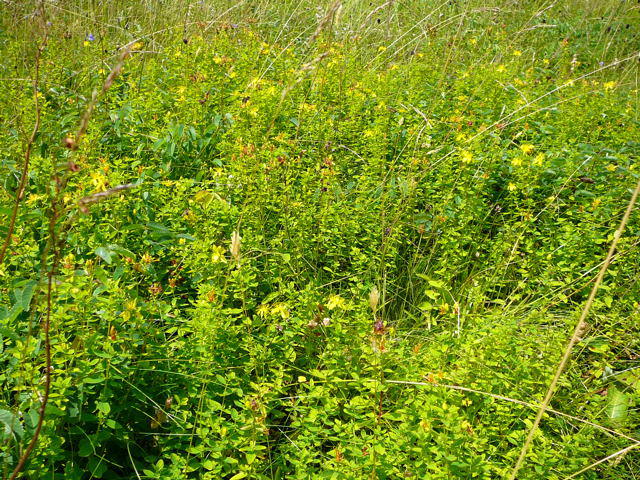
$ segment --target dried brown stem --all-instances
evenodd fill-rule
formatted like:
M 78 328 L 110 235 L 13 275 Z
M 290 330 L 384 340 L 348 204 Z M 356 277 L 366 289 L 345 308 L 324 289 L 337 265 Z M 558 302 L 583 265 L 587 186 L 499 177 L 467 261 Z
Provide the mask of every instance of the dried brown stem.
M 100 91 L 94 90 L 92 94 L 91 99 L 82 117 L 77 131 L 74 138 L 68 137 L 65 140 L 65 146 L 72 150 L 77 150 L 83 137 L 85 136 L 91 116 L 96 105 L 100 95 L 105 93 L 112 87 L 114 80 L 121 74 L 124 63 L 130 54 L 130 47 L 126 46 L 121 52 L 116 63 L 104 82 Z
M 46 407 L 49 399 L 51 380 L 51 350 L 50 333 L 52 298 L 52 291 L 53 281 L 59 258 L 59 252 L 56 246 L 56 240 L 55 227 L 58 219 L 56 202 L 55 197 L 52 201 L 52 209 L 53 209 L 49 223 L 49 241 L 54 249 L 54 255 L 52 267 L 47 274 L 47 292 L 46 296 L 47 302 L 45 317 L 43 328 L 45 339 L 45 369 L 44 380 L 45 378 L 44 390 L 38 414 L 38 421 L 31 440 L 21 456 L 9 479 L 10 480 L 15 480 L 23 469 L 29 456 L 37 444 L 45 416 Z
M 45 252 L 51 248 L 53 252 L 52 266 L 47 273 L 47 303 L 43 330 L 45 338 L 45 361 L 44 390 L 39 411 L 37 424 L 30 442 L 20 457 L 9 479 L 15 480 L 23 469 L 30 455 L 37 444 L 44 420 L 51 387 L 51 348 L 50 335 L 52 300 L 52 288 L 59 262 L 61 250 L 65 243 L 64 239 L 65 225 L 61 229 L 60 240 L 56 232 L 56 228 L 59 218 L 59 201 L 60 195 L 66 183 L 66 179 L 57 177 L 55 166 L 53 174 L 57 185 L 55 191 L 51 196 L 51 212 L 48 231 L 49 235 Z M 81 120 L 75 139 L 69 138 L 65 139 L 65 145 L 72 150 L 77 150 L 80 141 L 84 137 L 99 95 L 97 91 L 94 91 L 90 102 Z M 130 50 L 128 45 L 122 52 L 118 60 L 105 81 L 100 93 L 104 94 L 112 85 L 115 79 L 121 72 L 125 59 L 129 56 Z M 118 192 L 131 188 L 134 184 L 127 184 L 115 187 L 109 190 L 85 197 L 80 200 L 81 207 L 97 202 Z M 37 131 L 35 128 L 28 148 L 29 152 Z M 26 162 L 24 172 L 28 171 L 28 162 Z M 39 128 L 39 110 L 37 122 Z M 43 257 L 46 263 L 46 252 Z M 36 103 L 37 101 L 37 88 L 36 90 Z M 22 179 L 26 177 L 25 172 Z M 8 235 L 9 240 L 12 235 Z M 18 199 L 22 196 L 18 195 Z
M 134 187 L 137 184 L 133 183 L 124 184 L 118 185 L 110 189 L 87 196 L 81 198 L 78 202 L 81 208 L 86 207 L 86 206 L 103 200 L 111 196 Z
M 38 94 L 40 61 L 42 53 L 46 44 L 47 36 L 46 28 L 43 39 L 37 48 L 35 56 L 35 63 L 33 79 L 32 83 L 36 117 L 31 135 L 27 141 L 24 157 L 24 162 L 13 208 L 11 214 L 7 233 L 0 250 L 0 265 L 3 263 L 7 250 L 12 238 L 19 209 L 20 203 L 23 198 L 29 171 L 31 154 L 36 137 L 40 127 L 41 111 Z

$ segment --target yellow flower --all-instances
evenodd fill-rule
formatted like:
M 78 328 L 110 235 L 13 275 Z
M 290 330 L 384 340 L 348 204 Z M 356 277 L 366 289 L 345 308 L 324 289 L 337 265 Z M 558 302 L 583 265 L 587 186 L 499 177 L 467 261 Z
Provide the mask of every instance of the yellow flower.
M 363 136 L 366 138 L 371 138 L 376 136 L 376 134 L 375 130 L 371 129 L 368 129 L 364 131 Z
M 26 202 L 28 203 L 26 204 L 32 205 L 45 198 L 45 195 L 30 194 L 27 198 Z
M 461 159 L 463 163 L 468 164 L 472 162 L 473 160 L 473 156 L 471 152 L 464 150 L 463 150 L 460 155 Z
M 220 246 L 214 246 L 211 258 L 212 262 L 217 263 L 226 263 L 226 260 L 225 255 L 226 251 L 224 247 Z
M 507 187 L 509 191 L 514 191 L 518 188 L 516 186 L 513 182 L 509 182 L 508 187 Z
M 528 144 L 524 144 L 520 146 L 521 151 L 526 154 L 528 154 L 532 153 L 535 149 L 534 145 Z
M 513 53 L 514 56 L 519 57 L 523 54 L 522 53 L 520 50 L 514 50 Z
M 378 48 L 378 52 L 382 52 L 386 51 L 387 47 L 385 46 L 381 46 Z
M 64 257 L 62 262 L 63 266 L 63 268 L 70 269 L 74 268 L 74 262 L 75 256 L 71 253 L 70 253 Z
M 346 303 L 345 299 L 344 299 L 338 295 L 331 295 L 328 300 L 327 303 L 327 307 L 329 310 L 333 310 L 336 308 L 344 309 L 346 307 Z
M 506 68 L 504 64 L 500 64 L 496 69 L 497 72 L 501 73 L 506 71 Z
M 522 165 L 522 158 L 520 157 L 516 157 L 512 159 L 511 162 L 513 166 L 518 166 Z
M 609 171 L 612 172 L 616 171 L 617 167 L 616 165 L 610 164 L 605 168 Z
M 91 172 L 90 174 L 91 178 L 91 182 L 94 187 L 95 191 L 102 191 L 106 189 L 107 187 L 107 178 L 101 174 L 95 172 Z
M 288 318 L 289 318 L 290 314 L 289 309 L 287 305 L 283 303 L 277 303 L 279 304 L 275 304 L 270 310 L 271 315 L 280 315 L 280 317 L 284 320 Z
M 537 154 L 533 161 L 533 164 L 537 166 L 541 166 L 543 164 L 544 158 L 544 154 L 542 153 L 538 153 L 540 154 Z
M 270 313 L 270 309 L 269 305 L 265 304 L 261 304 L 257 309 L 257 313 L 260 317 L 264 318 L 265 317 Z
M 617 83 L 614 81 L 611 81 L 603 83 L 605 90 L 610 90 L 616 87 Z

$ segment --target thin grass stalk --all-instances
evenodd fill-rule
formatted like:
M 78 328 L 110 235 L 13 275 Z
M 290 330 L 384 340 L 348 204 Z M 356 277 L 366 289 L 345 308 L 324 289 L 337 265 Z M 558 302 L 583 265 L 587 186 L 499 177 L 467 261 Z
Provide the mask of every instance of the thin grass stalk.
M 640 446 L 640 443 L 635 443 L 601 459 L 587 466 L 565 478 L 564 480 L 569 480 L 575 478 L 579 475 L 607 461 L 617 457 L 625 454 L 630 451 Z

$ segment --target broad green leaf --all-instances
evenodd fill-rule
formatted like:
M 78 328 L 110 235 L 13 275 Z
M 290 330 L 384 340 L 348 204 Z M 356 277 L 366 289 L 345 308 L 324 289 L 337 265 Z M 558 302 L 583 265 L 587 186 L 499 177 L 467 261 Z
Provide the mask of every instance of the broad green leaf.
M 623 422 L 628 416 L 629 396 L 623 392 L 614 387 L 613 387 L 608 390 L 606 412 L 609 419 L 616 423 Z
M 113 252 L 105 247 L 99 247 L 95 249 L 95 254 L 104 260 L 107 264 L 111 264 L 112 260 L 112 254 Z
M 103 414 L 107 415 L 111 412 L 110 404 L 106 402 L 97 402 L 96 405 L 97 410 Z
M 14 295 L 16 300 L 16 304 L 20 305 L 23 311 L 28 311 L 30 306 L 31 300 L 32 299 L 37 282 L 34 280 L 30 280 L 23 288 L 14 290 Z
M 18 417 L 11 412 L 0 408 L 0 422 L 3 426 L 3 437 L 6 437 L 15 434 L 17 437 L 22 438 L 24 431 L 23 427 Z
M 81 439 L 79 444 L 78 455 L 82 457 L 86 457 L 90 456 L 93 452 L 94 450 L 93 445 L 92 445 L 90 440 L 86 438 L 82 438 L 84 439 Z

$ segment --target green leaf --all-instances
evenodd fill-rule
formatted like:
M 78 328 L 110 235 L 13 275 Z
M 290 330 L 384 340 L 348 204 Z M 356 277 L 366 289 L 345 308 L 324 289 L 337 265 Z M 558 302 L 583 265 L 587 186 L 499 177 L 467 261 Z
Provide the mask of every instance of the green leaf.
M 0 335 L 1 335 L 14 341 L 18 341 L 19 337 L 12 329 L 2 326 L 0 326 Z M 0 319 L 2 319 L 2 317 L 0 314 Z
M 17 303 L 12 306 L 13 307 L 9 310 L 3 307 L 0 311 L 0 320 L 4 321 L 7 323 L 9 323 L 16 319 L 20 313 L 22 313 L 23 309 L 21 304 Z
M 202 463 L 203 468 L 207 470 L 212 470 L 215 468 L 216 464 L 213 460 L 207 459 L 208 460 L 204 460 Z
M 97 410 L 101 413 L 107 416 L 110 412 L 110 404 L 106 402 L 97 402 L 96 405 Z
M 122 256 L 131 258 L 135 257 L 135 254 L 131 251 L 116 244 L 111 244 L 107 247 L 111 252 L 116 253 Z
M 87 377 L 84 379 L 84 383 L 92 384 L 96 384 L 101 383 L 105 380 L 104 376 L 98 375 L 100 376 L 94 377 Z
M 103 458 L 101 458 L 94 456 L 89 459 L 87 466 L 90 471 L 92 476 L 96 478 L 101 478 L 108 469 L 107 465 Z
M 427 301 L 423 301 L 418 307 L 420 310 L 427 311 L 431 310 L 433 307 L 433 305 L 429 302 Z
M 640 391 L 640 368 L 636 368 L 624 372 L 617 376 L 617 380 L 624 383 L 630 387 L 633 388 L 636 393 Z
M 611 421 L 618 423 L 622 422 L 627 419 L 628 415 L 629 397 L 628 395 L 614 387 L 613 387 L 608 390 L 606 411 L 607 415 Z
M 95 249 L 95 254 L 104 260 L 107 264 L 111 264 L 112 260 L 112 253 L 114 253 L 105 247 L 99 247 Z
M 83 438 L 79 443 L 78 455 L 82 457 L 87 457 L 91 455 L 94 451 L 93 445 L 92 444 L 90 440 L 86 438 Z
M 3 437 L 6 437 L 15 434 L 17 437 L 22 438 L 24 431 L 23 427 L 18 417 L 11 412 L 6 410 L 0 409 L 0 422 L 3 426 Z
M 14 295 L 16 300 L 16 304 L 20 305 L 23 311 L 28 311 L 30 306 L 31 300 L 33 296 L 36 284 L 38 283 L 34 280 L 30 280 L 23 289 L 14 289 Z

